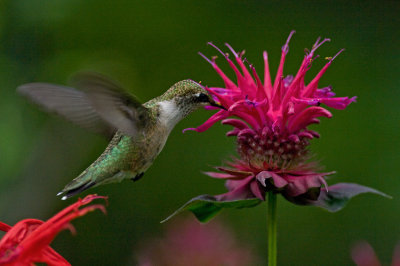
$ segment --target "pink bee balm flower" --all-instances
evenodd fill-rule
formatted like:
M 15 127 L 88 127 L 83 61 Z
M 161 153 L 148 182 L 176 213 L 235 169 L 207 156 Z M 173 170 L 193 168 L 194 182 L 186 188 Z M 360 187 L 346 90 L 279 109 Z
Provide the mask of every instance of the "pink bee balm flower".
M 357 243 L 353 248 L 351 254 L 353 260 L 357 266 L 381 266 L 381 264 L 378 258 L 370 244 L 364 241 Z M 393 253 L 391 266 L 399 266 L 400 264 L 400 244 L 398 244 L 395 248 Z
M 249 247 L 238 243 L 234 236 L 221 222 L 215 221 L 206 225 L 198 223 L 195 219 L 185 219 L 169 225 L 164 238 L 150 240 L 138 250 L 138 265 L 143 266 L 156 266 L 160 265 L 167 266 L 185 266 L 189 265 L 194 266 L 218 266 L 222 265 L 229 266 L 239 266 L 256 265 L 257 260 Z
M 237 137 L 237 150 L 240 158 L 229 164 L 228 168 L 223 167 L 217 168 L 224 173 L 207 172 L 213 178 L 227 179 L 228 193 L 217 196 L 218 200 L 230 200 L 256 197 L 264 201 L 266 191 L 274 190 L 291 199 L 302 195 L 309 199 L 316 200 L 319 193 L 308 193 L 315 187 L 318 191 L 321 186 L 327 187 L 324 177 L 334 172 L 322 173 L 316 171 L 316 163 L 309 163 L 308 148 L 311 139 L 320 137 L 318 133 L 307 128 L 312 124 L 319 123 L 319 117 L 332 117 L 331 113 L 320 104 L 337 109 L 345 109 L 350 103 L 355 101 L 356 97 L 335 97 L 330 87 L 318 88 L 319 81 L 332 62 L 343 50 L 339 51 L 336 55 L 328 59 L 327 63 L 309 84 L 305 84 L 304 80 L 313 60 L 319 56 L 314 55 L 316 50 L 329 39 L 317 40 L 310 51 L 306 54 L 296 75 L 284 76 L 283 72 L 286 56 L 289 50 L 289 41 L 295 31 L 292 31 L 282 49 L 281 59 L 275 79 L 271 82 L 267 52 L 263 53 L 265 66 L 264 79 L 263 83 L 252 65 L 250 65 L 250 70 L 245 66 L 242 53 L 238 54 L 230 45 L 225 45 L 230 49 L 239 68 L 235 64 L 232 60 L 217 47 L 210 43 L 215 48 L 223 55 L 236 74 L 237 84 L 230 80 L 216 64 L 215 59 L 210 60 L 203 56 L 213 67 L 224 81 L 225 88 L 210 87 L 206 89 L 228 110 L 220 110 L 203 124 L 194 130 L 201 132 L 207 129 L 218 121 L 234 127 L 227 135 Z
M 316 56 L 315 52 L 321 45 L 331 40 L 318 38 L 311 50 L 307 51 L 296 75 L 284 76 L 283 71 L 286 57 L 289 50 L 289 42 L 295 31 L 292 31 L 282 49 L 280 62 L 276 76 L 273 82 L 270 75 L 267 51 L 263 53 L 265 69 L 263 82 L 252 65 L 245 66 L 244 52 L 238 53 L 229 45 L 225 44 L 234 56 L 233 60 L 213 44 L 209 43 L 224 57 L 236 75 L 237 83 L 233 82 L 218 66 L 214 58 L 210 60 L 200 53 L 212 66 L 220 76 L 225 84 L 225 88 L 211 87 L 206 89 L 224 108 L 213 115 L 203 124 L 196 128 L 186 129 L 203 132 L 219 121 L 234 128 L 226 135 L 236 137 L 239 157 L 228 163 L 228 167 L 218 167 L 219 172 L 206 172 L 211 177 L 226 180 L 227 193 L 215 196 L 204 195 L 193 199 L 178 211 L 188 209 L 192 211 L 202 220 L 206 220 L 220 209 L 226 207 L 251 207 L 264 200 L 266 192 L 280 193 L 289 200 L 298 204 L 314 205 L 334 211 L 340 209 L 349 198 L 358 194 L 368 192 L 383 194 L 375 190 L 355 184 L 339 184 L 328 188 L 324 178 L 334 172 L 319 172 L 316 162 L 310 162 L 308 147 L 311 139 L 318 138 L 319 134 L 307 127 L 320 122 L 319 117 L 332 117 L 331 112 L 321 105 L 336 109 L 345 109 L 350 103 L 355 102 L 356 97 L 336 97 L 330 86 L 319 88 L 319 81 L 335 59 L 343 50 L 328 59 L 327 63 L 309 83 L 305 85 L 305 76 Z M 221 205 L 221 202 L 233 202 L 237 203 Z
M 74 219 L 94 210 L 99 209 L 105 212 L 104 206 L 99 204 L 89 206 L 79 209 L 82 206 L 89 204 L 92 200 L 100 198 L 107 199 L 105 197 L 94 195 L 88 195 L 87 197 L 69 206 L 45 222 L 34 219 L 25 219 L 19 222 L 12 227 L 4 223 L 0 222 L 0 230 L 7 232 L 0 241 L 0 265 L 33 265 L 36 263 L 45 263 L 49 265 L 70 265 L 70 263 L 54 250 L 49 245 L 58 233 L 64 229 L 69 229 L 74 233 L 74 228 L 69 222 Z

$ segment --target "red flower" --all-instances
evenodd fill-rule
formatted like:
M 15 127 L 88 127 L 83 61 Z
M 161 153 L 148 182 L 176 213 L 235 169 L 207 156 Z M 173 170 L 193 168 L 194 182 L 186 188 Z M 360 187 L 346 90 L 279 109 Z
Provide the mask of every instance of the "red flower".
M 49 246 L 52 241 L 59 232 L 64 229 L 69 229 L 74 233 L 74 228 L 69 222 L 78 217 L 82 216 L 91 211 L 98 209 L 105 212 L 104 206 L 100 204 L 93 205 L 79 209 L 81 206 L 89 204 L 92 200 L 100 198 L 108 199 L 105 197 L 94 195 L 89 195 L 66 208 L 45 222 L 34 219 L 25 219 L 19 222 L 12 227 L 4 223 L 0 222 L 0 230 L 7 232 L 0 241 L 0 265 L 32 265 L 35 263 L 46 263 L 49 265 L 69 265 L 71 264 Z

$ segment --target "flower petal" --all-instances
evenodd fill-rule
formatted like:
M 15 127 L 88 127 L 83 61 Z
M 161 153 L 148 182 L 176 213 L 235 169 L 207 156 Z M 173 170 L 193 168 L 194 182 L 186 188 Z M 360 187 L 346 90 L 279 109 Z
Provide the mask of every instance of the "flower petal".
M 39 226 L 45 222 L 35 219 L 24 219 L 16 224 L 12 227 L 10 227 L 6 234 L 3 237 L 0 242 L 0 256 L 4 253 L 9 249 L 16 246 L 29 235 Z
M 244 179 L 238 180 L 228 180 L 225 185 L 228 188 L 229 192 L 215 196 L 219 201 L 223 201 L 240 200 L 250 198 L 254 197 L 253 196 L 249 186 L 252 180 L 253 180 L 253 176 L 251 176 Z
M 286 180 L 277 174 L 273 172 L 269 171 L 263 171 L 256 175 L 257 180 L 263 185 L 266 186 L 266 179 L 268 179 L 272 178 L 272 184 L 278 188 L 280 188 L 285 186 L 289 183 Z
M 346 108 L 350 103 L 355 102 L 356 102 L 357 97 L 355 96 L 350 98 L 348 97 L 342 97 L 328 98 L 324 98 L 318 99 L 319 101 L 320 102 L 330 107 L 341 110 Z
M 237 176 L 242 178 L 247 177 L 253 174 L 252 173 L 252 172 L 236 170 L 237 169 L 232 169 L 221 167 L 217 167 L 218 170 L 222 171 L 231 175 Z
M 250 189 L 253 194 L 258 198 L 263 201 L 265 201 L 265 191 L 262 189 L 261 184 L 258 183 L 260 182 L 254 181 L 250 183 Z
M 220 123 L 233 126 L 239 129 L 243 129 L 248 128 L 248 125 L 244 122 L 242 120 L 236 119 L 232 119 L 233 118 L 229 119 L 225 119 L 221 121 L 223 122 Z
M 0 231 L 6 232 L 10 230 L 11 228 L 12 227 L 4 223 L 0 222 Z
M 295 197 L 305 193 L 311 189 L 309 188 L 319 188 L 326 183 L 321 181 L 321 177 L 323 176 L 323 173 L 319 174 L 310 175 L 296 176 L 287 175 L 285 179 L 289 182 L 284 192 L 288 194 L 287 195 L 291 197 Z
M 186 132 L 188 130 L 193 130 L 198 132 L 202 132 L 207 130 L 208 129 L 217 122 L 226 118 L 227 116 L 228 118 L 229 113 L 224 110 L 220 110 L 212 116 L 205 122 L 201 125 L 196 128 L 188 128 L 183 130 L 183 132 Z
M 211 172 L 202 172 L 205 174 L 211 177 L 219 179 L 233 179 L 242 178 L 240 175 L 239 177 L 237 176 L 225 173 Z
M 33 258 L 31 258 L 35 261 L 39 261 L 43 263 L 45 263 L 50 266 L 54 265 L 55 266 L 70 266 L 71 264 L 63 257 L 53 249 L 49 247 L 46 247 L 42 252 Z
M 321 107 L 314 106 L 304 110 L 291 118 L 289 121 L 288 128 L 290 132 L 297 132 L 298 130 L 306 128 L 309 124 L 313 122 L 315 118 L 323 116 L 328 118 L 332 117 L 332 114 L 327 110 Z

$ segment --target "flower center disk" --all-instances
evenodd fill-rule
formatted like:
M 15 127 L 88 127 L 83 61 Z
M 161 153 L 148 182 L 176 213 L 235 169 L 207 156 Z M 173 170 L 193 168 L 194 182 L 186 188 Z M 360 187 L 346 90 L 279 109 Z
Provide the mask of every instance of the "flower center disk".
M 288 139 L 290 138 L 283 138 L 279 135 L 274 133 L 270 129 L 268 134 L 258 133 L 251 130 L 243 130 L 238 134 L 237 143 L 237 150 L 241 158 L 251 163 L 254 167 L 261 168 L 261 167 L 265 169 L 265 166 L 269 170 L 289 168 L 294 163 L 298 163 L 305 160 L 307 158 L 309 141 L 304 137 Z M 268 130 L 263 130 L 264 132 Z

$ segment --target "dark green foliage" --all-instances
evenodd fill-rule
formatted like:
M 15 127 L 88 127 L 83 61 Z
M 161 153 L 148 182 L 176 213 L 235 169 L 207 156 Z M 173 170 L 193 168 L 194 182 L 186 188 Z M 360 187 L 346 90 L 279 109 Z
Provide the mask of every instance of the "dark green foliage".
M 331 212 L 335 212 L 341 210 L 347 203 L 351 198 L 360 194 L 367 193 L 371 193 L 379 195 L 384 197 L 391 198 L 390 196 L 375 189 L 364 186 L 358 184 L 350 183 L 340 183 L 330 186 L 328 191 L 324 188 L 322 189 L 319 197 L 317 201 L 309 201 L 309 204 L 323 208 Z
M 204 222 L 208 221 L 224 208 L 235 208 L 237 209 L 253 207 L 263 202 L 260 199 L 256 198 L 242 200 L 228 201 L 218 201 L 214 196 L 208 195 L 201 195 L 192 199 L 186 203 L 180 208 L 162 222 L 166 222 L 176 215 L 186 210 L 191 211 L 196 217 L 199 221 Z

